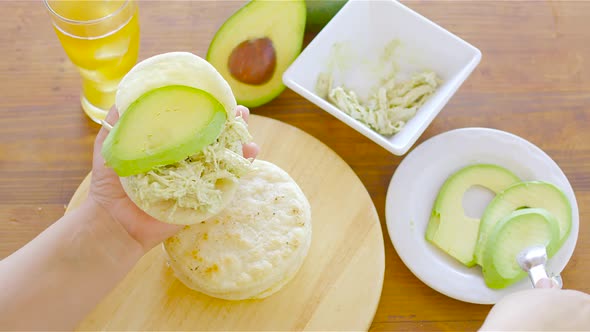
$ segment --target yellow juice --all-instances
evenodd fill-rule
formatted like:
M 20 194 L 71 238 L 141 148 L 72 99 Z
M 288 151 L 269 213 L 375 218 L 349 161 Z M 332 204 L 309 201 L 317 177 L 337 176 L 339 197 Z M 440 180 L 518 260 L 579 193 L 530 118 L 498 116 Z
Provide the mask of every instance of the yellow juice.
M 114 99 L 117 86 L 122 77 L 134 66 L 138 58 L 139 40 L 140 36 L 137 4 L 133 1 L 109 1 L 103 0 L 75 1 L 68 0 L 64 1 L 47 1 L 53 12 L 66 19 L 65 25 L 62 21 L 54 24 L 55 31 L 65 51 L 70 59 L 78 68 L 83 78 L 83 93 L 81 100 L 84 110 L 93 120 L 98 122 L 105 117 L 106 113 L 114 103 Z M 80 24 L 70 24 L 69 20 L 80 22 Z

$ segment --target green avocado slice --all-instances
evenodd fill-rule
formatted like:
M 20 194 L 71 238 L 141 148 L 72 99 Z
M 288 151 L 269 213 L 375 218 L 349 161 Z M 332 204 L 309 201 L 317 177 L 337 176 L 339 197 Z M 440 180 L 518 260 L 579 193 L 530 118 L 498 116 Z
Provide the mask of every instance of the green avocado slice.
M 215 141 L 223 129 L 227 117 L 224 107 L 210 94 L 202 90 L 186 86 L 172 85 L 155 89 L 145 93 L 129 106 L 115 125 L 105 140 L 101 151 L 107 166 L 112 167 L 117 174 L 122 177 L 143 173 L 157 167 L 174 163 L 182 160 L 200 151 L 205 147 Z
M 466 191 L 473 186 L 478 185 L 497 193 L 501 191 L 520 180 L 516 175 L 502 167 L 490 164 L 475 164 L 463 168 L 451 175 L 444 183 L 437 196 L 427 228 L 425 236 L 426 240 L 439 248 L 463 264 L 469 267 L 474 265 L 474 252 L 478 235 L 480 220 L 476 218 L 472 218 L 465 215 L 462 203 L 463 197 Z
M 490 234 L 501 219 L 507 216 L 516 210 L 524 207 L 535 208 L 544 208 L 555 217 L 559 225 L 560 230 L 559 247 L 563 244 L 570 232 L 572 221 L 572 209 L 569 201 L 563 192 L 553 184 L 541 181 L 526 181 L 512 185 L 496 196 L 486 208 L 481 219 L 479 232 L 475 254 L 477 264 L 483 265 L 484 252 L 487 247 L 487 242 Z
M 546 210 L 537 208 L 525 208 L 513 212 L 499 221 L 490 235 L 484 252 L 482 268 L 485 283 L 489 287 L 495 289 L 504 288 L 522 279 L 526 274 L 519 266 L 517 262 L 517 255 L 522 251 L 532 246 L 541 245 L 546 247 L 548 257 L 552 257 L 559 247 L 560 229 L 557 219 Z

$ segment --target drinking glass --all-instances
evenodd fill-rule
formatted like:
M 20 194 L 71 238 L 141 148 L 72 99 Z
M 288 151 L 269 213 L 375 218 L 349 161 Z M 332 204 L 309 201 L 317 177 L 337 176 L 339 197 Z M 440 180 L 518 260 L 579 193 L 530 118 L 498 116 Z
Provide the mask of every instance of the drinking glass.
M 81 96 L 81 105 L 86 114 L 93 120 L 100 123 L 114 103 L 115 93 L 120 80 L 137 63 L 140 37 L 138 13 L 138 6 L 135 0 L 118 1 L 100 0 L 44 0 L 45 5 L 51 17 L 54 28 L 62 46 L 72 63 L 77 66 L 83 80 L 83 86 Z

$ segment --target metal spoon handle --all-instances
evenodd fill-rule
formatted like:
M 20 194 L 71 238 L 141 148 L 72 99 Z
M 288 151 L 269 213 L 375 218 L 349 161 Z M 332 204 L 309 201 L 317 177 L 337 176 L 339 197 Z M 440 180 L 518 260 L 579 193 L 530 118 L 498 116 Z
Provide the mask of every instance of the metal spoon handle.
M 549 279 L 549 277 L 547 273 L 543 264 L 539 265 L 537 265 L 530 268 L 528 272 L 529 276 L 530 279 L 534 287 L 537 287 L 538 282 L 543 279 Z

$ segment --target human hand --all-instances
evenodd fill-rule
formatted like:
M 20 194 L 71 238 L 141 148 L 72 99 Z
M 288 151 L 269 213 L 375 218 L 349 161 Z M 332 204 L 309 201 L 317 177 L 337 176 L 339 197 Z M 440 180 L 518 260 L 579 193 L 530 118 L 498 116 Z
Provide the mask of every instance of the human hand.
M 150 216 L 133 203 L 124 190 L 117 175 L 112 168 L 106 167 L 101 152 L 102 145 L 109 132 L 105 128 L 101 128 L 95 140 L 93 158 L 92 176 L 88 199 L 104 211 L 115 221 L 119 223 L 142 247 L 145 252 L 174 234 L 184 227 L 183 225 L 175 225 L 161 222 Z M 243 153 L 245 158 L 255 158 L 260 148 L 254 143 L 248 143 L 243 146 Z M 106 121 L 112 125 L 118 120 L 119 114 L 113 107 L 106 117 Z M 237 116 L 242 116 L 244 120 L 248 122 L 249 111 L 246 107 L 238 106 L 236 110 Z
M 564 330 L 575 331 L 588 330 L 590 326 L 590 295 L 574 290 L 561 290 L 551 279 L 542 279 L 537 284 L 537 288 L 518 292 L 508 295 L 496 303 L 488 315 L 480 331 L 555 331 Z

